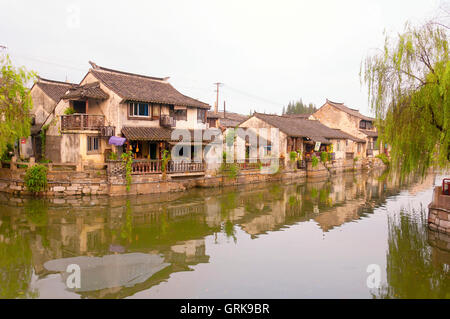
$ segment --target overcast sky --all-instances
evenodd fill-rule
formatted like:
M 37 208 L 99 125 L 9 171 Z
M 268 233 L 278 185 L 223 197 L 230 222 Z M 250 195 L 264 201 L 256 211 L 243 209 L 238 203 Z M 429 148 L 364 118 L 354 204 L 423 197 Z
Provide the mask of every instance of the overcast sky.
M 227 110 L 248 114 L 250 110 L 278 114 L 289 101 L 300 99 L 321 106 L 327 98 L 361 110 L 362 113 L 369 114 L 366 90 L 360 85 L 359 72 L 360 64 L 364 57 L 383 45 L 383 29 L 393 34 L 402 31 L 406 21 L 421 23 L 436 13 L 440 0 L 324 1 L 212 1 L 46 1 L 0 0 L 0 45 L 6 45 L 14 62 L 36 71 L 41 77 L 78 83 L 89 69 L 89 60 L 106 67 L 153 76 L 170 77 L 170 82 L 182 93 L 201 100 L 213 106 L 215 102 L 215 82 L 223 82 L 220 92 L 220 110 L 226 100 Z

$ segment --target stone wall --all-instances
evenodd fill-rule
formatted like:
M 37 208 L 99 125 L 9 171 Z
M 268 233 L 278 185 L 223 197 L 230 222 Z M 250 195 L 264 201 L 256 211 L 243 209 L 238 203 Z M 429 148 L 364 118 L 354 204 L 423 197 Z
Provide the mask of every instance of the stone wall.
M 428 224 L 430 229 L 436 231 L 448 234 L 450 234 L 450 195 L 442 195 L 442 187 L 438 185 L 434 190 L 433 200 L 429 206 Z
M 85 195 L 105 195 L 109 194 L 109 187 L 105 170 L 94 170 L 90 171 L 79 172 L 73 171 L 50 171 L 47 176 L 48 182 L 48 189 L 40 195 L 47 196 L 62 196 Z M 0 192 L 5 192 L 20 195 L 31 195 L 26 189 L 24 184 L 25 170 L 23 169 L 11 170 L 7 168 L 0 168 Z

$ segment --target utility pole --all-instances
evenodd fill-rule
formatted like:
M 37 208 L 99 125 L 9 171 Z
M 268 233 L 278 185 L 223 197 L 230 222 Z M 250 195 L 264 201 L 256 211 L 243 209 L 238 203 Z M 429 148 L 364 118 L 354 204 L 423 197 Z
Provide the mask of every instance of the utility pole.
M 223 83 L 219 82 L 213 84 L 216 85 L 216 90 L 217 94 L 215 108 L 215 112 L 217 115 L 218 111 L 219 95 L 219 87 L 223 85 Z

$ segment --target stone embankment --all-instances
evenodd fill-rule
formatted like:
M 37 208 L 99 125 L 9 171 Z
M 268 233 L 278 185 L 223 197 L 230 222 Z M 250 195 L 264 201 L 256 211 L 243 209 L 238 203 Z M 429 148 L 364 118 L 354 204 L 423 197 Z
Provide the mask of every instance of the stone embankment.
M 258 169 L 241 170 L 235 178 L 218 174 L 215 170 L 193 175 L 188 174 L 163 176 L 163 174 L 132 175 L 132 182 L 128 192 L 126 182 L 125 171 L 121 163 L 109 163 L 106 169 L 85 169 L 81 171 L 77 169 L 64 171 L 50 170 L 47 177 L 48 181 L 47 190 L 39 195 L 51 197 L 103 195 L 111 196 L 149 194 L 180 192 L 192 188 L 222 187 L 260 183 L 275 181 L 292 182 L 297 182 L 307 178 L 324 177 L 347 171 L 358 171 L 364 169 L 363 165 L 351 162 L 328 163 L 326 168 L 322 163 L 313 168 L 309 162 L 307 169 L 298 169 L 289 164 L 278 172 L 274 174 L 264 174 Z M 26 168 L 0 168 L 0 191 L 17 195 L 31 195 L 26 189 L 24 182 Z M 376 162 L 374 168 L 383 166 Z
M 430 229 L 436 231 L 447 234 L 450 234 L 450 195 L 444 195 L 442 192 L 442 186 L 438 186 L 434 188 L 433 201 L 429 205 L 428 225 Z

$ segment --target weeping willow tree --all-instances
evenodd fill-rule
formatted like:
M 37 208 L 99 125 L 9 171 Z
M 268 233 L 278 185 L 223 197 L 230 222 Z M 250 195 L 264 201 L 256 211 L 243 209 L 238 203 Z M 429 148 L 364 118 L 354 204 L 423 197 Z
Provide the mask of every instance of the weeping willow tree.
M 391 146 L 391 167 L 402 176 L 414 172 L 424 173 L 431 166 L 449 168 L 450 152 L 450 138 L 449 134 L 450 116 L 450 64 L 449 59 L 448 36 L 446 27 L 431 22 L 419 27 L 415 27 L 407 24 L 404 33 L 393 39 L 386 35 L 384 49 L 375 55 L 367 57 L 362 66 L 360 75 L 363 82 L 368 85 L 369 103 L 377 118 L 376 125 L 379 131 L 380 139 Z
M 30 116 L 30 111 L 32 107 L 32 101 L 29 89 L 26 87 L 27 83 L 35 78 L 35 72 L 29 72 L 23 67 L 18 68 L 13 66 L 8 56 L 0 57 L 0 156 L 8 149 L 8 145 L 14 145 L 17 139 L 29 136 L 31 123 Z

